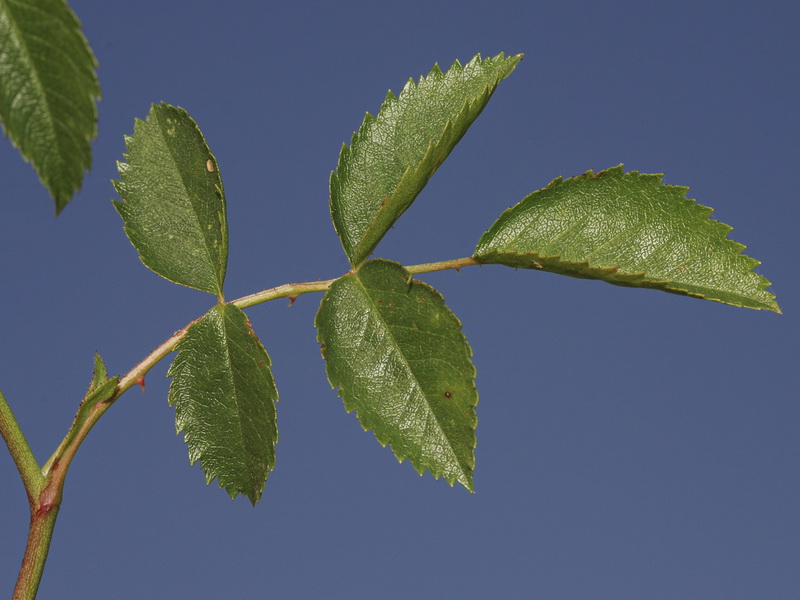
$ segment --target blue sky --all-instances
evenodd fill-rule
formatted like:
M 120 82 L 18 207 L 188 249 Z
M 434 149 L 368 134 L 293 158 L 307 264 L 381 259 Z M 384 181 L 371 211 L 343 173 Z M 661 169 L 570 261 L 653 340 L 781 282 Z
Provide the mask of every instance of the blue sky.
M 798 138 L 798 10 L 794 2 L 618 2 L 548 1 L 210 3 L 194 1 L 111 3 L 72 1 L 99 61 L 103 95 L 93 168 L 80 193 L 56 220 L 47 194 L 7 141 L 0 148 L 0 259 L 4 284 L 0 325 L 0 385 L 40 461 L 45 461 L 66 431 L 91 376 L 93 352 L 99 351 L 112 373 L 124 373 L 176 330 L 208 309 L 210 296 L 165 282 L 141 265 L 110 202 L 125 136 L 155 101 L 184 106 L 200 125 L 219 163 L 226 191 L 231 239 L 226 294 L 230 299 L 286 282 L 332 278 L 349 268 L 329 218 L 327 185 L 341 145 L 386 95 L 433 66 L 503 52 L 527 54 L 440 170 L 374 254 L 407 264 L 464 257 L 502 211 L 554 178 L 625 163 L 626 169 L 665 174 L 664 183 L 687 186 L 759 261 L 785 314 L 779 316 L 666 294 L 501 267 L 473 268 L 421 277 L 443 293 L 473 347 L 480 398 L 475 495 L 417 473 L 364 432 L 328 384 L 312 324 L 319 295 L 253 307 L 247 313 L 271 356 L 280 393 L 278 462 L 259 505 L 229 498 L 189 463 L 167 401 L 166 363 L 150 372 L 145 393 L 135 388 L 121 398 L 92 431 L 71 469 L 39 598 L 323 598 L 796 599 L 800 593 L 800 449 L 797 371 L 800 295 L 796 259 Z M 27 503 L 10 457 L 0 454 L 0 590 L 12 589 L 27 530 Z

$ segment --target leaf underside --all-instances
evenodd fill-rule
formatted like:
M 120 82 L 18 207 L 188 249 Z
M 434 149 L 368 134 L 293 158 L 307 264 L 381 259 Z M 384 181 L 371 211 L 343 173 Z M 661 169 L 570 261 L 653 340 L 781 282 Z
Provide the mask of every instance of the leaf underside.
M 540 269 L 574 277 L 598 279 L 617 285 L 649 288 L 716 301 L 736 306 L 780 312 L 773 295 L 766 290 L 770 282 L 752 270 L 760 262 L 742 254 L 744 246 L 726 238 L 732 227 L 708 218 L 713 210 L 685 197 L 689 188 L 661 184 L 662 176 L 626 172 L 620 166 L 596 173 L 591 171 L 567 180 L 557 179 L 544 189 L 534 192 L 504 213 L 479 241 L 474 257 L 478 262 L 503 264 L 511 267 Z
M 275 467 L 275 445 L 278 440 L 275 404 L 279 397 L 270 368 L 271 361 L 265 349 L 252 330 L 245 314 L 234 305 L 218 304 L 192 325 L 177 348 L 178 353 L 167 374 L 172 380 L 169 392 L 169 404 L 175 406 L 177 433 L 183 431 L 191 465 L 199 460 L 208 485 L 216 478 L 233 499 L 238 493 L 247 496 L 254 505 L 260 499 L 269 473 Z
M 475 371 L 470 359 L 471 350 L 461 330 L 460 322 L 445 305 L 442 296 L 427 284 L 414 280 L 398 263 L 377 259 L 368 262 L 357 272 L 345 276 L 334 282 L 322 301 L 315 323 L 331 386 L 338 387 L 348 413 L 355 410 L 364 430 L 372 430 L 382 446 L 388 444 L 401 462 L 407 457 L 421 475 L 427 469 L 437 478 L 442 475 L 452 486 L 456 480 L 472 492 L 473 480 L 477 393 L 474 383 Z
M 146 121 L 136 120 L 133 136 L 126 136 L 126 163 L 117 163 L 121 179 L 113 183 L 123 202 L 115 201 L 114 205 L 124 221 L 126 233 L 146 266 L 166 279 L 179 284 L 211 293 L 221 297 L 227 262 L 228 238 L 224 192 L 217 162 L 207 145 L 199 128 L 185 110 L 165 104 L 153 105 Z
M 84 172 L 91 167 L 91 142 L 97 134 L 97 100 L 101 94 L 96 72 L 97 62 L 83 34 L 76 16 L 64 0 L 0 0 L 0 117 L 4 130 L 25 160 L 30 162 L 53 197 L 57 214 L 65 207 L 81 184 Z
M 416 83 L 410 79 L 397 98 L 390 90 L 376 117 L 368 113 L 362 125 L 353 136 L 349 147 L 345 144 L 341 151 L 336 171 L 331 174 L 330 184 L 332 220 L 352 266 L 357 266 L 367 259 L 386 232 L 410 205 L 486 105 L 499 82 L 512 72 L 522 55 L 506 57 L 502 54 L 482 60 L 479 54 L 463 67 L 457 60 L 444 74 L 436 64 L 432 71 Z

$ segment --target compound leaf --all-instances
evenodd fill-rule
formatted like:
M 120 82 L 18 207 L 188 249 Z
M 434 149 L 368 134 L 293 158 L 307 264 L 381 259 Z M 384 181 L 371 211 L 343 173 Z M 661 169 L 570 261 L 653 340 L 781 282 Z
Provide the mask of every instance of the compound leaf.
M 117 163 L 121 179 L 113 183 L 123 202 L 115 201 L 114 205 L 124 221 L 126 233 L 146 266 L 164 278 L 182 285 L 215 294 L 221 298 L 227 262 L 228 242 L 225 198 L 218 165 L 197 125 L 184 109 L 163 104 L 153 105 L 146 121 L 136 120 L 133 136 L 126 137 L 127 163 Z
M 84 171 L 91 167 L 91 142 L 97 134 L 97 100 L 101 94 L 96 72 L 97 62 L 82 32 L 77 18 L 64 0 L 0 0 L 0 117 L 4 130 L 25 160 L 30 161 L 54 200 L 57 215 L 81 186 Z
M 389 92 L 376 117 L 367 113 L 364 122 L 352 138 L 350 146 L 343 145 L 336 170 L 331 176 L 330 184 L 332 220 L 352 266 L 358 266 L 367 258 L 388 230 L 410 205 L 486 105 L 499 82 L 512 72 L 522 55 L 507 57 L 502 54 L 482 60 L 479 54 L 463 67 L 457 60 L 444 74 L 436 64 L 427 77 L 421 77 L 418 83 L 410 79 L 398 97 Z
M 716 301 L 736 306 L 780 312 L 773 295 L 765 290 L 771 283 L 753 271 L 760 262 L 741 253 L 744 246 L 726 238 L 732 227 L 708 218 L 713 210 L 685 197 L 689 188 L 661 184 L 662 176 L 626 172 L 619 166 L 598 173 L 590 172 L 567 180 L 557 179 L 544 189 L 534 192 L 504 213 L 481 238 L 475 252 L 475 260 L 484 263 L 497 263 L 520 268 L 534 268 L 576 277 L 598 279 L 617 285 L 649 288 Z
M 356 272 L 342 277 L 333 283 L 322 302 L 315 320 L 330 383 L 338 388 L 348 412 L 355 410 L 364 430 L 372 430 L 381 445 L 390 445 L 400 462 L 408 457 L 420 475 L 427 469 L 437 478 L 442 475 L 452 486 L 457 480 L 472 492 L 473 479 L 477 394 L 474 383 L 475 370 L 470 359 L 471 350 L 461 330 L 460 322 L 445 305 L 442 296 L 427 284 L 412 280 L 408 272 L 399 264 L 383 260 L 371 260 Z
M 189 329 L 177 347 L 178 353 L 167 375 L 172 378 L 168 402 L 176 407 L 176 430 L 184 433 L 191 465 L 199 460 L 208 484 L 216 478 L 233 499 L 238 493 L 247 496 L 254 505 L 260 499 L 268 476 L 275 464 L 275 446 L 277 442 L 276 403 L 278 394 L 270 368 L 270 357 L 252 330 L 245 314 L 238 308 L 229 304 L 217 304 Z

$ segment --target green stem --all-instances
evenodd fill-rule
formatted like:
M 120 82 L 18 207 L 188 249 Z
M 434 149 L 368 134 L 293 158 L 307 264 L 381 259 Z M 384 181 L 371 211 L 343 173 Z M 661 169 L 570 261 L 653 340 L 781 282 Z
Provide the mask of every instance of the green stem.
M 482 265 L 472 257 L 463 258 L 422 264 L 403 267 L 411 274 L 416 274 L 446 270 L 453 270 L 460 271 L 461 267 Z
M 119 380 L 113 395 L 108 399 L 93 406 L 88 415 L 81 419 L 77 431 L 72 428 L 41 471 L 8 405 L 0 393 L 0 430 L 18 467 L 28 494 L 31 510 L 31 523 L 26 551 L 13 599 L 18 600 L 35 598 L 41 578 L 61 500 L 66 473 L 77 450 L 90 430 L 105 412 L 123 393 L 142 380 L 150 369 L 175 350 L 190 328 L 201 317 L 189 323 L 166 340 Z M 229 302 L 241 309 L 281 298 L 289 298 L 293 301 L 300 295 L 316 292 L 325 292 L 336 279 L 285 284 L 246 296 Z M 404 267 L 412 274 L 417 274 L 479 265 L 472 257 L 451 260 Z
M 3 394 L 0 391 L 0 432 L 6 443 L 19 472 L 30 502 L 38 496 L 44 482 L 39 466 L 32 452 L 30 447 Z
M 293 299 L 304 294 L 316 292 L 325 292 L 336 279 L 329 279 L 331 280 L 285 284 L 246 296 L 233 301 L 230 303 L 242 309 L 246 308 L 272 300 L 283 298 L 288 298 Z

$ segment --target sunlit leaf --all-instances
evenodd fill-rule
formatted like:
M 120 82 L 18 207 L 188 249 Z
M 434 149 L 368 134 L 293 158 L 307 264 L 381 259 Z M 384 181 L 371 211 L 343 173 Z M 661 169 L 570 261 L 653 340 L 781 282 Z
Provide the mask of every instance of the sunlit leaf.
M 373 260 L 365 264 L 358 272 L 344 276 L 334 283 L 322 301 L 316 320 L 316 324 L 329 379 L 333 387 L 338 387 L 348 412 L 355 410 L 364 430 L 372 430 L 381 445 L 390 445 L 400 462 L 407 457 L 421 475 L 427 469 L 436 477 L 442 476 L 452 485 L 456 480 L 472 491 L 473 481 L 477 394 L 474 383 L 475 371 L 470 359 L 471 350 L 461 331 L 461 324 L 444 303 L 442 296 L 427 284 L 414 280 L 399 264 L 383 260 Z
M 771 283 L 752 270 L 760 262 L 741 253 L 744 246 L 726 238 L 732 227 L 708 218 L 713 210 L 686 198 L 688 188 L 661 184 L 662 176 L 625 172 L 620 166 L 596 173 L 590 172 L 568 180 L 556 179 L 547 187 L 533 193 L 505 212 L 482 237 L 476 249 L 475 259 L 484 263 L 498 263 L 514 267 L 540 269 L 575 277 L 599 279 L 616 285 L 651 288 L 744 307 L 780 312 L 772 294 L 765 290 Z

